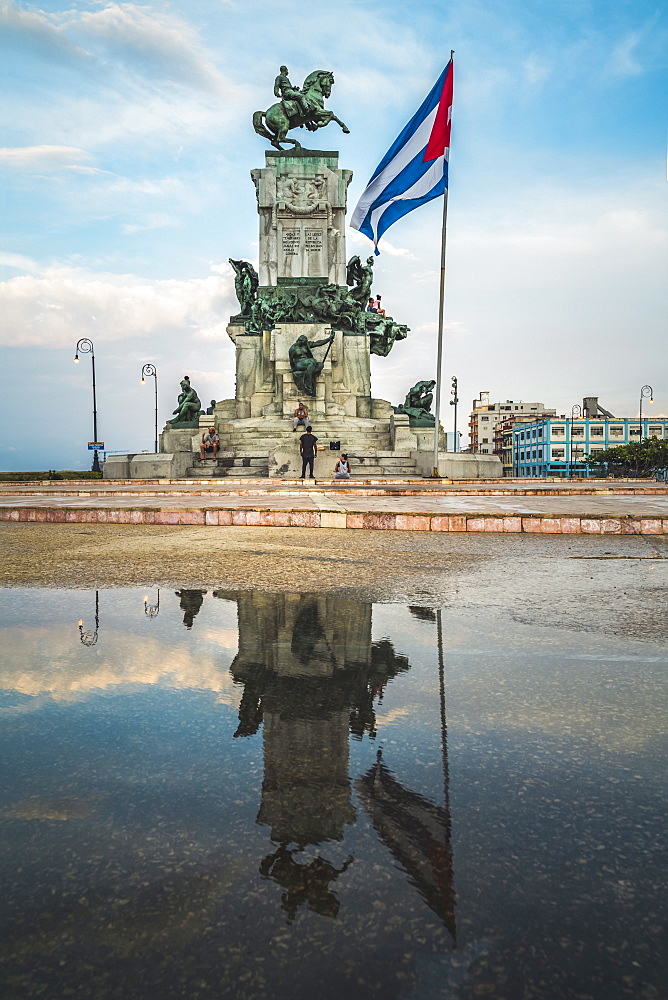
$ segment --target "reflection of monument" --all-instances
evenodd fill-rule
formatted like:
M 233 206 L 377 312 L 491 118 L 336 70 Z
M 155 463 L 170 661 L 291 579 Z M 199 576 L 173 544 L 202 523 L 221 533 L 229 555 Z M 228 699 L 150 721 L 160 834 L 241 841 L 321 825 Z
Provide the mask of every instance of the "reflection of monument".
M 216 590 L 215 596 L 237 599 L 239 626 L 239 650 L 231 668 L 235 680 L 244 684 L 236 736 L 251 736 L 263 722 L 265 769 L 258 823 L 270 825 L 272 839 L 278 843 L 304 845 L 342 839 L 344 826 L 356 820 L 350 797 L 348 738 L 351 730 L 356 737 L 375 728 L 373 700 L 390 678 L 410 667 L 406 658 L 395 654 L 390 641 L 371 642 L 371 604 L 328 596 L 252 592 L 230 595 Z
M 260 866 L 260 872 L 263 877 L 272 879 L 286 890 L 282 897 L 281 908 L 288 914 L 287 923 L 292 923 L 297 911 L 302 904 L 307 903 L 309 908 L 323 916 L 336 917 L 340 906 L 339 900 L 328 886 L 347 870 L 353 859 L 349 857 L 339 869 L 321 857 L 316 857 L 308 863 L 301 863 L 294 858 L 295 850 L 289 850 L 283 843 L 275 852 L 263 860 Z
M 175 592 L 176 596 L 180 598 L 180 608 L 184 611 L 183 624 L 187 629 L 191 629 L 194 623 L 194 620 L 201 608 L 206 590 L 182 590 Z
M 236 736 L 253 736 L 263 723 L 264 777 L 257 823 L 271 827 L 271 839 L 280 845 L 260 863 L 261 877 L 273 880 L 284 889 L 281 905 L 290 924 L 302 903 L 323 916 L 336 917 L 340 904 L 330 885 L 353 863 L 351 857 L 338 868 L 320 855 L 301 860 L 296 856 L 308 846 L 343 838 L 344 827 L 357 819 L 350 797 L 348 732 L 359 738 L 375 729 L 374 700 L 393 676 L 410 668 L 407 658 L 396 654 L 390 641 L 371 642 L 371 605 L 338 597 L 253 592 L 229 594 L 218 590 L 213 596 L 237 600 L 239 628 L 238 653 L 230 669 L 236 681 L 244 684 Z

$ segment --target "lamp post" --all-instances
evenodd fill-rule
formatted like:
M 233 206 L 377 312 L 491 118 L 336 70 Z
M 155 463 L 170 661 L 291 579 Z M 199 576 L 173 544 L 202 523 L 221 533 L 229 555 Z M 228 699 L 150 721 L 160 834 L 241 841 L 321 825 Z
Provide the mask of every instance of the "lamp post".
M 158 587 L 157 594 L 157 599 L 155 604 L 150 604 L 148 595 L 144 595 L 144 612 L 147 617 L 154 618 L 158 616 L 160 607 L 160 599 L 159 597 L 160 591 Z
M 639 442 L 641 443 L 643 438 L 642 421 L 642 404 L 643 398 L 649 398 L 649 402 L 653 404 L 653 388 L 649 385 L 643 385 L 640 392 L 639 409 Z
M 582 407 L 578 404 L 574 404 L 571 409 L 570 428 L 568 437 L 569 442 L 568 478 L 570 479 L 572 474 L 573 452 L 573 420 L 582 415 Z
M 458 394 L 457 396 L 458 382 L 457 377 L 453 376 L 451 380 L 452 384 L 451 394 L 454 398 L 450 400 L 450 405 L 454 405 L 454 451 L 459 452 L 457 433 L 457 405 L 459 401 Z
M 75 355 L 74 359 L 75 363 L 79 363 L 79 353 L 90 353 L 92 362 L 92 381 L 93 403 L 93 418 L 94 430 L 93 434 L 94 440 L 93 444 L 97 445 L 98 441 L 97 434 L 97 417 L 96 394 L 95 362 L 94 355 L 94 346 L 92 341 L 87 338 L 82 338 L 77 342 Z M 93 472 L 101 472 L 100 468 L 98 454 L 98 449 L 94 448 L 92 467 Z
M 144 383 L 146 377 L 154 377 L 155 403 L 155 427 L 154 448 L 154 452 L 158 454 L 158 399 L 157 376 L 157 371 L 154 365 L 150 363 L 143 364 L 141 382 Z
M 99 591 L 96 589 L 95 608 L 95 630 L 84 630 L 84 624 L 83 620 L 79 620 L 78 627 L 80 634 L 80 639 L 81 643 L 89 647 L 94 645 L 98 642 L 99 620 Z

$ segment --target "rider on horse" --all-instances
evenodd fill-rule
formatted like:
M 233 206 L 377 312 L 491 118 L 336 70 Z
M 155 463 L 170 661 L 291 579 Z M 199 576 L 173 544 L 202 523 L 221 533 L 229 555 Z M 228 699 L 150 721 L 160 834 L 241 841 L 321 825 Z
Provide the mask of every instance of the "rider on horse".
M 304 117 L 307 117 L 312 109 L 309 102 L 300 89 L 293 86 L 288 77 L 288 68 L 284 65 L 280 67 L 280 74 L 276 77 L 274 85 L 274 96 L 281 98 L 286 114 L 290 117 L 292 109 L 286 106 L 286 102 L 295 102 L 299 110 Z

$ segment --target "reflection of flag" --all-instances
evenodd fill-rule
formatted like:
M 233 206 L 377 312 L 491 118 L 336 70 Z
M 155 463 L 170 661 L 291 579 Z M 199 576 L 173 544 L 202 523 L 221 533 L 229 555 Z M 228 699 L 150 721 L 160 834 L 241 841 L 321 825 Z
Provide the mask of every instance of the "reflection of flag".
M 447 187 L 454 71 L 452 58 L 423 104 L 389 149 L 372 176 L 353 213 L 351 226 L 367 235 L 377 245 L 379 239 L 392 223 L 426 202 L 443 194 Z
M 379 750 L 376 764 L 356 782 L 356 787 L 380 837 L 407 873 L 411 882 L 417 889 L 429 906 L 442 920 L 454 941 L 456 937 L 454 876 L 450 835 L 450 818 L 448 812 L 418 793 L 409 790 L 399 783 L 383 762 Z

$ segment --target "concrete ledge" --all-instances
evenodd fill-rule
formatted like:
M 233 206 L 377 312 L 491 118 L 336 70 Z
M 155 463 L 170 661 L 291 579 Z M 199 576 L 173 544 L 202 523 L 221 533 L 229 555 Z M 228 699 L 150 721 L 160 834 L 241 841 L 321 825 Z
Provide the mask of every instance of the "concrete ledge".
M 0 522 L 85 523 L 184 525 L 333 528 L 376 530 L 479 532 L 543 534 L 603 534 L 668 535 L 668 518 L 650 518 L 631 515 L 616 518 L 560 517 L 543 515 L 519 516 L 498 515 L 401 513 L 309 511 L 289 509 L 268 509 L 260 507 L 249 509 L 196 509 L 184 507 L 180 509 L 146 508 L 51 508 L 38 506 L 0 507 Z

